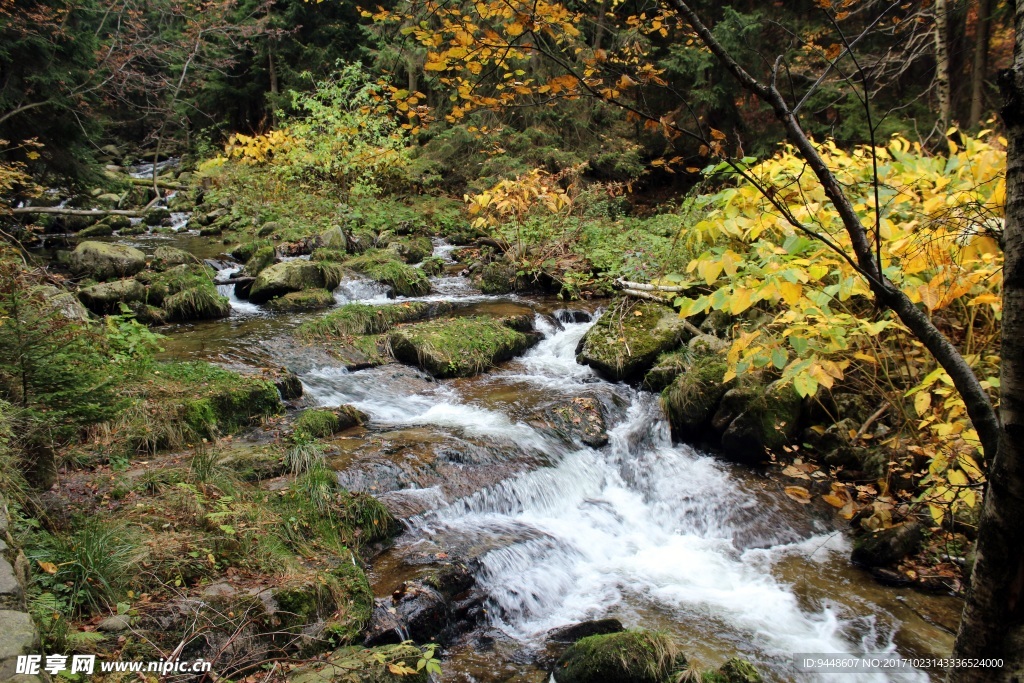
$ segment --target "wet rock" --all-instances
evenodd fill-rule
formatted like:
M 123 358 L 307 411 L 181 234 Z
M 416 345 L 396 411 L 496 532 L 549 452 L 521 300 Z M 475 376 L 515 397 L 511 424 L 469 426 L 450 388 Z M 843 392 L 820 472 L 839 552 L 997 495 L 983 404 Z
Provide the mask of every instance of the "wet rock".
M 552 642 L 565 643 L 574 643 L 583 638 L 598 635 L 603 635 L 625 631 L 623 624 L 617 619 L 609 618 L 576 623 L 555 629 L 548 633 L 547 640 Z
M 690 442 L 707 439 L 713 430 L 713 419 L 722 399 L 735 383 L 723 381 L 727 368 L 724 356 L 687 354 L 664 360 L 660 372 L 667 374 L 675 366 L 682 368 L 679 374 L 662 393 L 662 405 L 668 418 L 673 438 L 678 441 Z M 657 375 L 651 377 L 653 370 L 647 381 L 654 385 Z
M 674 673 L 685 670 L 687 659 L 678 653 L 674 644 L 664 634 L 643 630 L 630 630 L 619 633 L 586 637 L 573 644 L 557 661 L 552 672 L 556 683 L 663 683 Z
M 631 301 L 626 299 L 621 299 L 604 313 L 581 340 L 577 350 L 577 362 L 591 366 L 612 381 L 638 381 L 654 364 L 661 354 L 678 347 L 684 339 L 685 330 L 680 319 L 673 309 L 656 303 Z
M 108 633 L 120 633 L 131 629 L 131 618 L 126 615 L 114 615 L 104 619 L 97 624 L 97 630 Z
M 145 301 L 147 294 L 146 288 L 134 278 L 102 283 L 82 289 L 79 293 L 79 297 L 82 303 L 91 311 L 98 314 L 119 313 L 119 303 L 128 304 Z
M 447 265 L 443 258 L 431 256 L 422 260 L 421 269 L 427 276 L 434 277 L 441 275 L 445 272 Z
M 92 241 L 86 241 L 79 244 L 69 257 L 69 266 L 76 275 L 91 277 L 100 281 L 132 276 L 144 269 L 146 264 L 145 253 L 130 246 Z
M 483 266 L 473 279 L 475 285 L 485 294 L 507 294 L 517 290 L 517 269 L 515 265 L 503 260 L 489 263 Z
M 179 265 L 188 264 L 193 264 L 197 262 L 197 258 L 187 251 L 175 247 L 167 246 L 161 246 L 156 248 L 151 263 L 151 267 L 158 272 L 162 272 Z
M 401 362 L 417 366 L 437 377 L 462 377 L 476 375 L 500 363 L 521 354 L 538 341 L 539 337 L 514 330 L 495 319 L 478 316 L 443 320 L 436 320 L 409 325 L 392 331 L 388 338 L 394 357 Z
M 389 240 L 386 246 L 388 250 L 392 251 L 407 264 L 414 264 L 423 261 L 426 257 L 430 256 L 433 250 L 433 246 L 428 237 L 405 237 Z
M 389 331 L 398 324 L 413 322 L 446 314 L 453 309 L 448 302 L 433 303 L 413 301 L 395 305 L 373 305 L 357 303 L 346 304 L 318 319 L 304 324 L 299 329 L 299 336 L 308 339 L 328 339 L 354 335 L 378 334 Z
M 298 376 L 292 373 L 289 373 L 280 377 L 275 380 L 275 385 L 280 393 L 283 400 L 288 401 L 297 399 L 302 397 L 303 393 L 303 386 Z
M 307 409 L 301 413 L 294 423 L 294 434 L 312 438 L 325 438 L 344 430 L 363 424 L 367 418 L 365 414 L 351 406 L 346 405 L 333 409 Z
M 540 428 L 553 432 L 570 442 L 578 442 L 596 449 L 608 443 L 607 428 L 602 404 L 597 399 L 586 397 L 575 397 L 551 405 L 541 410 L 535 420 Z
M 924 538 L 923 527 L 915 520 L 908 520 L 901 524 L 874 532 L 869 532 L 855 538 L 851 561 L 859 565 L 871 567 L 879 567 L 893 564 L 918 550 Z
M 341 274 L 336 265 L 311 262 L 297 259 L 274 264 L 268 267 L 259 274 L 252 286 L 249 297 L 253 303 L 263 303 L 273 298 L 309 289 L 320 289 L 333 290 L 340 282 Z
M 555 319 L 562 323 L 586 323 L 592 321 L 592 315 L 585 311 L 573 309 L 559 309 L 553 312 Z
M 132 222 L 129 217 L 121 215 L 109 215 L 102 222 L 108 225 L 115 231 L 123 231 L 132 228 Z M 145 228 L 139 225 L 144 233 Z
M 277 261 L 276 250 L 272 245 L 265 245 L 256 250 L 246 261 L 241 274 L 245 276 L 256 277 L 267 268 L 274 264 Z
M 335 301 L 332 293 L 324 289 L 310 289 L 299 292 L 292 292 L 280 297 L 272 299 L 266 303 L 268 309 L 277 312 L 295 312 L 325 309 L 334 305 Z

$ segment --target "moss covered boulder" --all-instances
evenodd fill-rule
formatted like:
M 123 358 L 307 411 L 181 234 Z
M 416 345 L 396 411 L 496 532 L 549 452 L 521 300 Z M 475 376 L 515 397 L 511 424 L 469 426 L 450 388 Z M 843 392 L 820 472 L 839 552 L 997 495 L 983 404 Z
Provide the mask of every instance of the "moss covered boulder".
M 147 294 L 146 289 L 141 283 L 134 279 L 126 279 L 110 282 L 101 283 L 82 289 L 79 293 L 79 297 L 82 303 L 91 311 L 98 314 L 120 313 L 120 303 L 129 304 L 145 301 Z
M 909 520 L 901 524 L 888 528 L 862 534 L 855 539 L 851 559 L 856 564 L 869 567 L 880 567 L 893 564 L 918 550 L 924 539 L 924 531 L 920 523 L 914 520 Z
M 341 270 L 336 264 L 295 259 L 271 265 L 260 273 L 253 284 L 249 297 L 253 303 L 263 303 L 273 298 L 280 297 L 290 293 L 313 289 L 334 290 L 341 280 Z
M 193 432 L 206 436 L 227 433 L 250 424 L 256 419 L 278 413 L 282 407 L 277 389 L 271 381 L 252 376 L 243 375 L 203 362 L 161 364 L 159 371 L 159 384 L 153 387 L 164 400 L 171 401 L 173 407 L 180 411 L 180 418 Z
M 802 406 L 802 401 L 792 386 L 774 383 L 766 387 L 738 387 L 725 393 L 712 420 L 720 427 L 727 422 L 721 438 L 722 453 L 736 462 L 755 464 L 764 460 L 765 451 L 779 448 L 789 442 L 796 434 Z M 735 413 L 732 419 L 727 418 Z
M 395 253 L 388 250 L 369 249 L 361 255 L 344 262 L 346 267 L 390 287 L 392 295 L 410 297 L 427 295 L 431 290 L 429 279 L 422 270 L 409 265 L 396 258 Z
M 242 274 L 248 276 L 255 277 L 276 262 L 276 248 L 272 245 L 264 245 L 255 251 L 245 262 Z
M 685 331 L 681 320 L 673 309 L 656 303 L 619 299 L 604 313 L 582 339 L 577 349 L 577 362 L 591 366 L 600 373 L 613 381 L 629 381 L 640 380 L 655 363 L 661 354 L 677 348 L 684 340 Z
M 407 264 L 418 264 L 433 253 L 433 245 L 429 238 L 425 237 L 402 237 L 400 238 L 392 238 L 387 245 L 388 250 L 392 251 Z
M 366 419 L 366 415 L 351 406 L 346 405 L 335 409 L 309 409 L 301 413 L 294 423 L 294 432 L 297 437 L 311 439 L 328 437 L 340 431 L 362 424 Z
M 446 303 L 433 303 L 413 301 L 387 305 L 374 305 L 355 303 L 346 304 L 316 320 L 305 323 L 299 329 L 299 336 L 309 339 L 325 339 L 353 335 L 379 334 L 387 331 L 399 324 L 417 321 L 441 315 L 451 310 L 451 305 Z
M 223 318 L 229 316 L 231 308 L 229 301 L 218 293 L 213 280 L 214 274 L 213 270 L 207 266 L 194 263 L 187 263 L 172 267 L 161 273 L 144 272 L 135 277 L 148 286 L 147 295 L 147 303 L 161 307 L 167 320 L 186 321 Z
M 132 227 L 132 223 L 129 217 L 121 215 L 111 215 L 102 220 L 102 222 L 110 226 L 114 231 L 123 231 Z
M 175 247 L 167 246 L 159 246 L 154 252 L 151 262 L 151 266 L 153 269 L 161 272 L 180 265 L 189 264 L 193 264 L 197 262 L 197 258 L 187 251 Z
M 109 236 L 113 234 L 114 228 L 108 224 L 101 222 L 85 228 L 78 233 L 78 237 L 84 238 L 91 237 L 96 237 Z
M 675 645 L 666 634 L 638 629 L 603 635 L 590 636 L 577 641 L 559 658 L 552 673 L 557 683 L 666 683 L 674 673 L 683 671 L 686 667 L 686 658 L 679 654 Z
M 511 293 L 518 288 L 517 271 L 516 266 L 505 261 L 494 261 L 483 266 L 473 278 L 474 284 L 485 294 L 490 294 L 494 295 Z
M 130 246 L 92 241 L 85 241 L 78 245 L 69 257 L 69 266 L 76 275 L 85 276 L 101 281 L 129 277 L 143 270 L 146 265 L 145 253 Z
M 335 302 L 333 294 L 325 289 L 310 289 L 299 292 L 292 292 L 280 297 L 272 299 L 266 304 L 269 309 L 276 312 L 289 312 L 318 310 L 331 307 Z
M 405 326 L 392 331 L 388 337 L 395 359 L 408 364 L 416 365 L 437 377 L 461 377 L 474 375 L 521 354 L 539 340 L 539 335 L 514 330 L 496 319 L 485 317 L 466 317 L 431 321 Z
M 724 355 L 714 354 L 696 354 L 685 352 L 662 361 L 659 365 L 677 365 L 680 370 L 673 381 L 662 391 L 662 405 L 670 424 L 673 439 L 690 442 L 701 439 L 709 433 L 712 419 L 721 399 L 734 383 L 723 381 L 728 366 Z M 646 381 L 651 381 L 652 370 Z

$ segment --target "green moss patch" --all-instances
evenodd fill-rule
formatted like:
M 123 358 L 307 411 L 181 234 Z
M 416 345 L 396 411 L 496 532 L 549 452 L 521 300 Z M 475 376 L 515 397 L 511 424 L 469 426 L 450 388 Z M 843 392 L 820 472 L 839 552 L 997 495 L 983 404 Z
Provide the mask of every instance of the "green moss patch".
M 298 332 L 301 337 L 308 339 L 328 339 L 351 335 L 379 334 L 388 331 L 398 324 L 421 320 L 428 317 L 440 315 L 451 310 L 450 304 L 433 304 L 422 302 L 405 302 L 400 304 L 378 306 L 358 303 L 347 304 L 329 313 L 318 320 L 307 322 L 300 327 Z
M 720 400 L 733 383 L 723 381 L 728 366 L 723 355 L 697 355 L 682 353 L 664 361 L 666 365 L 679 365 L 678 375 L 662 393 L 662 404 L 669 420 L 673 435 L 678 440 L 688 441 L 699 438 L 709 423 Z
M 683 671 L 686 667 L 686 661 L 669 637 L 662 633 L 643 630 L 629 630 L 618 633 L 590 636 L 582 639 L 573 644 L 558 661 L 553 669 L 557 683 L 666 683 L 674 673 Z
M 682 323 L 673 309 L 656 303 L 620 299 L 601 315 L 599 319 L 583 338 L 577 351 L 577 362 L 589 365 L 613 381 L 626 381 L 639 380 L 650 369 L 661 354 L 678 347 L 682 341 L 684 331 Z
M 408 265 L 396 259 L 394 252 L 371 249 L 360 255 L 345 262 L 345 266 L 390 287 L 396 296 L 421 296 L 431 292 L 431 286 L 428 278 L 422 270 Z
M 495 319 L 480 316 L 430 321 L 406 326 L 392 331 L 388 339 L 395 358 L 402 362 L 418 366 L 437 377 L 458 377 L 475 375 L 499 363 L 521 354 L 537 340 L 535 336 L 514 330 Z
M 318 310 L 331 307 L 335 302 L 333 294 L 325 289 L 312 289 L 299 292 L 293 292 L 267 302 L 267 307 L 271 310 L 277 312 L 288 312 Z

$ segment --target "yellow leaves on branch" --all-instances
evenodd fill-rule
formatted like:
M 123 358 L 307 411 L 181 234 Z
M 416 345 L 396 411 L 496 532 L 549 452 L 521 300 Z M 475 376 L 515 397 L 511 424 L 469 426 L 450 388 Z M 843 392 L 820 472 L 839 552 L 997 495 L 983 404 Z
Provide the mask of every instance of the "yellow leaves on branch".
M 474 222 L 475 228 L 507 222 L 521 223 L 530 212 L 541 209 L 550 214 L 567 213 L 572 207 L 572 199 L 566 191 L 559 183 L 563 174 L 554 175 L 541 169 L 535 169 L 510 180 L 502 180 L 487 191 L 465 197 L 469 213 L 477 217 Z M 577 173 L 582 169 L 576 168 L 569 170 Z
M 272 130 L 267 133 L 251 136 L 240 133 L 233 134 L 229 139 L 225 149 L 227 157 L 249 163 L 264 163 L 270 160 L 274 154 L 285 151 L 295 143 L 295 139 L 285 130 Z

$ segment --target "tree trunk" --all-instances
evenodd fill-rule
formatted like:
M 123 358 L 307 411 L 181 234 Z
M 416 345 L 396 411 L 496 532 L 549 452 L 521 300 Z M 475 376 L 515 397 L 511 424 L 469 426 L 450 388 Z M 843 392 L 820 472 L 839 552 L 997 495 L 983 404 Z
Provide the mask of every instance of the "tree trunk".
M 987 75 L 992 6 L 992 0 L 979 0 L 978 5 L 971 83 L 971 98 L 970 111 L 967 123 L 968 128 L 976 129 L 984 112 L 984 94 L 985 80 Z
M 950 67 L 948 44 L 948 15 L 947 0 L 935 0 L 934 6 L 935 16 L 935 59 L 936 63 L 935 84 L 938 107 L 938 117 L 937 126 L 943 142 L 951 120 Z
M 1001 670 L 977 668 L 955 668 L 950 673 L 950 681 L 956 683 L 992 681 L 1020 681 L 1024 675 L 1024 509 L 1024 0 L 1017 0 L 1015 16 L 1015 46 L 1013 67 L 999 77 L 1004 99 L 1003 115 L 1009 143 L 1007 155 L 1001 371 L 999 447 L 989 467 L 987 488 L 980 517 L 976 560 L 954 649 L 954 658 L 1003 658 L 1006 662 Z

